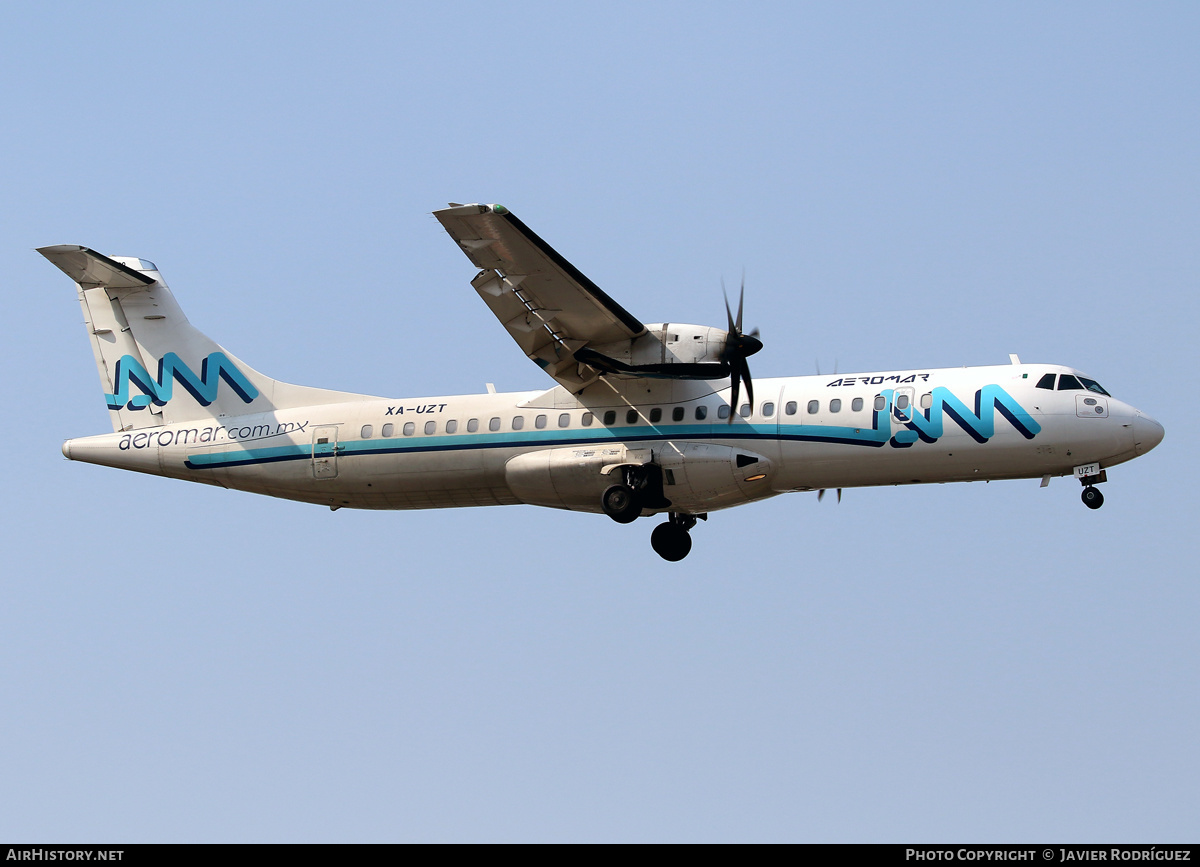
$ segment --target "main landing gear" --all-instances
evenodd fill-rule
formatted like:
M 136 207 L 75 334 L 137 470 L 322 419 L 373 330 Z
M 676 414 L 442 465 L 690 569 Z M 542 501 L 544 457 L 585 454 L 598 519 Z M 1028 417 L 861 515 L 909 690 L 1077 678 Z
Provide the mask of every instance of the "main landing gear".
M 622 524 L 630 523 L 638 518 L 644 508 L 661 509 L 670 506 L 670 501 L 664 497 L 662 474 L 660 468 L 652 464 L 645 465 L 628 465 L 620 467 L 621 482 L 606 489 L 601 498 L 601 505 L 604 512 L 615 521 Z
M 637 519 L 644 509 L 664 509 L 672 505 L 663 494 L 661 469 L 653 465 L 631 466 L 621 467 L 622 481 L 607 488 L 601 498 L 601 507 L 608 516 L 618 523 L 627 524 Z M 668 561 L 676 562 L 685 558 L 691 550 L 692 542 L 688 531 L 696 524 L 697 516 L 670 511 L 668 522 L 655 528 L 651 536 L 651 544 L 656 553 Z M 698 517 L 706 519 L 706 514 Z
M 625 484 L 617 484 L 608 488 L 602 496 L 602 507 L 605 513 L 615 521 L 623 524 L 630 523 L 639 517 L 642 509 L 642 503 L 637 491 Z
M 688 514 L 670 513 L 668 522 L 661 524 L 654 529 L 651 536 L 651 546 L 664 559 L 671 562 L 677 562 L 685 558 L 691 550 L 692 544 L 689 531 L 696 523 L 696 517 Z

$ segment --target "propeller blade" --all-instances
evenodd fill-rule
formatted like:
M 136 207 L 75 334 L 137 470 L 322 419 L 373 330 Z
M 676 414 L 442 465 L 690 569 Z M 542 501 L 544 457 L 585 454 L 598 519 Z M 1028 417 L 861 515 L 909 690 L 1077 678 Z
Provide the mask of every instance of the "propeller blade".
M 837 502 L 840 504 L 842 497 L 842 489 L 838 487 L 837 492 Z
M 731 405 L 728 423 L 732 424 L 734 416 L 738 411 L 742 380 L 744 379 L 748 402 L 753 406 L 754 396 L 752 379 L 746 359 L 762 349 L 758 327 L 748 334 L 742 332 L 744 313 L 745 275 L 743 271 L 739 295 L 738 310 L 735 318 L 729 300 L 723 277 L 721 282 L 727 317 L 728 328 L 726 340 L 720 354 L 721 360 L 728 365 L 731 382 Z
M 735 334 L 735 325 L 732 313 L 729 304 L 727 293 L 723 279 L 721 281 L 723 295 L 727 314 L 728 329 L 727 330 L 730 335 Z
M 728 424 L 732 424 L 737 410 L 740 391 L 741 369 L 741 358 L 731 360 L 731 384 L 732 388 L 731 395 L 730 413 L 727 422 Z
M 826 490 L 824 489 L 820 489 L 818 493 L 818 502 L 822 501 L 824 496 L 825 496 Z

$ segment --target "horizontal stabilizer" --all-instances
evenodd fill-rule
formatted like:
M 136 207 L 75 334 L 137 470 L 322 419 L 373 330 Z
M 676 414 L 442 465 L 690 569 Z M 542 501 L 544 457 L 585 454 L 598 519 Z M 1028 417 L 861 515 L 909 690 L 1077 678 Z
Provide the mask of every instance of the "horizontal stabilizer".
M 84 286 L 102 286 L 109 289 L 141 289 L 154 283 L 154 279 L 117 261 L 86 247 L 75 245 L 58 245 L 40 248 L 36 250 L 68 275 L 75 282 Z

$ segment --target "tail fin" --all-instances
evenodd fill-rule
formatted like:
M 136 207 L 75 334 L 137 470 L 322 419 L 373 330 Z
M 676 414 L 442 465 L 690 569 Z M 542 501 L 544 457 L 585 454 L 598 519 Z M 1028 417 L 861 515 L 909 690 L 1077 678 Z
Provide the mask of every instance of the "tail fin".
M 247 366 L 189 323 L 154 264 L 143 259 L 105 256 L 85 247 L 63 244 L 37 250 L 75 281 L 115 432 L 192 420 L 258 413 L 313 404 L 335 403 L 363 399 L 368 396 L 293 385 L 276 381 Z

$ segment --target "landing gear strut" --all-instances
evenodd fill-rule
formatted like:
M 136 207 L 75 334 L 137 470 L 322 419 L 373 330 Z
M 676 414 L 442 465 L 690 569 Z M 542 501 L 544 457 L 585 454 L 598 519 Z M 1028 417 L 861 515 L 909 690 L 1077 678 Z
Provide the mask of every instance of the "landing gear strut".
M 692 542 L 688 531 L 696 524 L 696 516 L 678 513 L 670 513 L 668 522 L 657 526 L 652 533 L 651 544 L 654 550 L 664 559 L 671 562 L 683 560 L 691 550 Z

